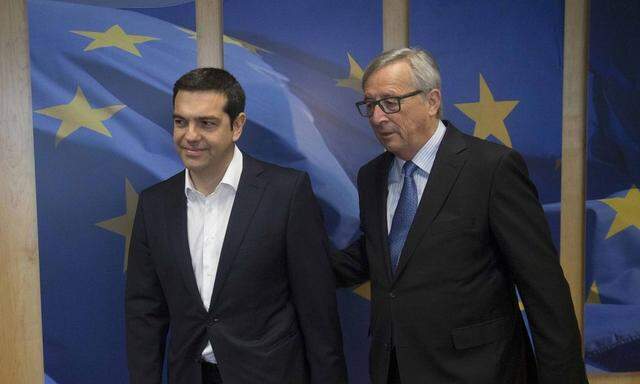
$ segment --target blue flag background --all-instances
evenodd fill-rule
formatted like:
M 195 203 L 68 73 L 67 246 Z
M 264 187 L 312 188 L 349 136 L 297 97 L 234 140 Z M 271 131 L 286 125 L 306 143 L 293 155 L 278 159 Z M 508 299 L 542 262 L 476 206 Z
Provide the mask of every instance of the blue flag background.
M 500 2 L 463 0 L 455 2 L 432 1 L 412 3 L 410 14 L 410 44 L 428 49 L 437 59 L 441 70 L 444 116 L 466 133 L 514 148 L 525 158 L 531 178 L 536 186 L 548 220 L 555 243 L 559 245 L 560 223 L 560 193 L 562 145 L 562 90 L 563 12 L 562 3 L 558 1 L 524 2 Z
M 482 128 L 488 115 L 501 117 L 512 147 L 524 155 L 532 178 L 537 187 L 557 245 L 559 245 L 560 181 L 562 98 L 563 11 L 562 2 L 546 1 L 532 3 L 475 1 L 443 2 L 414 2 L 411 11 L 411 43 L 428 48 L 438 58 L 442 73 L 446 116 L 468 133 L 485 138 L 487 130 Z M 637 107 L 640 101 L 640 4 L 632 1 L 592 1 L 591 12 L 589 95 L 586 276 L 585 283 L 585 361 L 591 371 L 640 371 L 640 258 L 640 194 L 637 187 L 640 183 L 640 113 Z M 504 139 L 506 135 L 494 124 L 488 139 L 508 144 Z M 468 102 L 486 113 L 480 116 L 466 113 Z M 505 117 L 506 101 L 518 101 Z M 492 94 L 488 99 L 487 87 Z
M 586 360 L 595 370 L 612 371 L 640 371 L 640 191 L 640 102 L 640 4 L 636 1 L 611 1 L 595 0 L 591 2 L 589 77 L 589 107 L 587 176 L 587 251 L 586 286 L 588 294 L 585 316 L 585 344 Z
M 78 3 L 98 3 L 91 0 L 59 1 L 29 0 L 29 10 L 45 363 L 46 373 L 58 383 L 127 383 L 124 349 L 123 295 L 128 241 L 138 192 L 182 169 L 171 140 L 171 87 L 177 77 L 196 66 L 194 2 L 175 0 L 153 2 L 116 0 L 102 1 L 99 7 Z M 364 65 L 381 50 L 381 1 L 317 2 L 243 0 L 224 2 L 225 66 L 245 87 L 249 121 L 239 147 L 258 158 L 309 171 L 334 246 L 343 247 L 357 235 L 358 218 L 355 176 L 360 166 L 383 150 L 352 104 L 362 98 L 359 81 Z M 507 144 L 524 154 L 557 240 L 559 234 L 563 13 L 561 1 L 527 3 L 476 1 L 447 2 L 434 1 L 411 3 L 411 44 L 427 48 L 440 61 L 446 117 L 464 131 Z M 638 5 L 593 1 L 592 10 L 589 147 L 587 304 L 585 338 L 587 361 L 595 370 L 640 370 L 639 307 L 640 194 L 636 194 L 640 172 L 638 117 L 639 86 Z M 351 383 L 368 383 L 368 294 L 366 286 L 338 292 Z
M 123 327 L 123 288 L 128 238 L 138 191 L 182 169 L 171 143 L 171 86 L 177 77 L 195 66 L 194 3 L 176 4 L 162 8 L 118 9 L 48 1 L 29 2 L 34 115 L 41 257 L 46 372 L 59 383 L 126 382 Z M 300 36 L 297 44 L 289 44 L 284 30 L 255 40 L 245 40 L 260 32 L 241 30 L 225 36 L 225 67 L 235 74 L 246 90 L 249 121 L 239 147 L 262 159 L 309 171 L 316 193 L 321 200 L 331 238 L 336 246 L 345 246 L 357 233 L 357 195 L 353 181 L 359 165 L 382 150 L 365 123 L 356 113 L 352 103 L 361 98 L 356 86 L 358 65 L 352 56 L 368 50 L 367 62 L 379 49 L 367 44 L 346 43 L 337 36 L 327 37 L 327 43 L 344 45 L 325 48 L 325 58 L 315 58 L 312 49 L 302 55 L 308 41 L 324 42 L 317 36 Z M 367 358 L 368 301 L 350 290 L 339 293 L 352 382 L 367 382 Z M 224 8 L 231 26 L 235 17 L 246 22 L 252 17 L 283 25 L 291 18 L 334 28 L 330 23 L 333 13 L 318 5 L 312 7 L 282 2 L 281 8 L 270 6 L 267 13 L 256 4 L 253 16 L 231 6 Z M 345 10 L 343 24 L 347 25 L 370 5 L 363 1 Z M 372 31 L 360 33 L 361 41 L 379 41 L 379 18 L 369 22 L 378 37 L 371 40 Z M 380 15 L 379 7 L 368 11 Z
M 195 65 L 195 46 L 188 36 L 171 25 L 133 12 L 57 2 L 29 1 L 29 13 L 34 129 L 45 364 L 45 372 L 58 383 L 127 383 L 124 347 L 124 283 L 125 254 L 138 191 L 178 171 L 182 165 L 175 155 L 169 129 L 171 121 L 171 81 Z M 123 45 L 86 50 L 93 41 L 108 41 L 107 37 L 92 39 L 86 33 L 103 32 L 115 27 L 114 34 Z M 158 39 L 138 44 L 123 44 L 130 40 L 121 34 L 148 36 Z

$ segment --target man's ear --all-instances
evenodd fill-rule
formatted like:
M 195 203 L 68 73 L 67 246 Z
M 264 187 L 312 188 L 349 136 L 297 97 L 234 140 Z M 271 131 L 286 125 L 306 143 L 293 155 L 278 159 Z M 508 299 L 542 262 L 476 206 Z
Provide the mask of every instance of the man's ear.
M 232 124 L 233 137 L 233 141 L 236 142 L 241 137 L 246 120 L 246 114 L 242 111 L 235 119 Z
M 426 99 L 428 107 L 428 111 L 430 116 L 437 116 L 439 110 L 441 106 L 441 93 L 440 89 L 433 89 L 427 94 Z

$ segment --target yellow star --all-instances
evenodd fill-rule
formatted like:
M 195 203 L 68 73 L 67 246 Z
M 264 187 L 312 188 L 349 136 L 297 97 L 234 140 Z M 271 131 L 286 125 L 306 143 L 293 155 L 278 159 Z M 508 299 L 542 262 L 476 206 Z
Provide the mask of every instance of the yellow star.
M 227 35 L 223 35 L 223 43 L 231 44 L 239 46 L 244 48 L 251 52 L 252 53 L 257 55 L 258 51 L 262 51 L 267 53 L 271 53 L 271 52 L 267 50 L 239 39 L 237 39 Z
M 364 283 L 353 289 L 353 292 L 359 296 L 365 299 L 370 301 L 371 299 L 371 285 L 369 281 L 365 283 Z
M 113 105 L 102 108 L 93 109 L 87 100 L 81 88 L 78 86 L 74 97 L 70 103 L 37 110 L 34 112 L 58 119 L 62 121 L 56 133 L 55 146 L 62 140 L 80 128 L 84 127 L 106 136 L 111 137 L 110 131 L 106 128 L 102 122 L 110 118 L 116 113 L 126 106 L 122 105 Z
M 197 39 L 196 32 L 186 28 L 176 26 L 176 28 L 188 34 L 190 39 L 194 39 L 195 41 L 196 37 Z
M 363 70 L 354 58 L 347 52 L 349 63 L 350 69 L 348 78 L 336 79 L 337 82 L 336 86 L 350 88 L 362 94 L 362 88 L 361 84 L 363 75 Z
M 640 192 L 635 185 L 632 185 L 625 197 L 620 197 L 601 199 L 600 201 L 608 205 L 616 211 L 616 215 L 612 223 L 606 236 L 607 239 L 631 226 L 635 226 L 640 231 Z
M 116 24 L 111 27 L 104 32 L 86 31 L 70 31 L 73 33 L 94 39 L 83 51 L 88 51 L 100 48 L 111 47 L 116 47 L 139 57 L 143 57 L 142 56 L 135 44 L 139 44 L 160 39 L 152 37 L 140 35 L 128 35 L 120 26 Z
M 128 256 L 131 237 L 131 233 L 138 201 L 138 195 L 127 178 L 125 178 L 126 209 L 126 213 L 120 216 L 97 223 L 96 225 L 102 228 L 125 237 L 124 260 L 124 271 L 126 272 L 128 261 Z
M 227 35 L 223 35 L 223 43 L 231 44 L 239 46 L 246 49 L 252 53 L 256 54 L 260 51 L 268 53 L 272 53 L 267 50 L 239 39 L 237 39 Z M 196 32 L 186 28 L 180 27 L 175 27 L 188 34 L 190 39 L 196 39 L 197 37 Z
M 598 286 L 597 285 L 595 280 L 594 280 L 591 285 L 587 299 L 587 303 L 592 304 L 601 304 L 601 299 Z
M 474 136 L 484 139 L 492 135 L 508 147 L 512 147 L 510 136 L 504 123 L 504 120 L 511 112 L 519 102 L 515 100 L 503 101 L 495 101 L 493 96 L 482 74 L 480 74 L 480 97 L 480 101 L 473 103 L 460 103 L 454 105 L 470 118 L 475 121 Z
M 193 31 L 187 28 L 177 27 L 175 28 L 177 28 L 183 32 L 187 34 L 188 34 L 190 39 L 196 39 L 196 31 Z

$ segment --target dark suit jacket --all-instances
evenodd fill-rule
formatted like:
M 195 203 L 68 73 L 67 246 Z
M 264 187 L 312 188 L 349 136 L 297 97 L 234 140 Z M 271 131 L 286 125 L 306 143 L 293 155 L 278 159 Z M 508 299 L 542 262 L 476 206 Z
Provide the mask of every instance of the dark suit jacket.
M 518 383 L 586 383 L 584 366 L 581 356 L 581 341 L 569 292 L 536 190 L 529 178 L 523 158 L 511 149 L 463 134 L 446 121 L 447 128 L 401 255 L 397 272 L 392 277 L 387 240 L 386 209 L 388 174 L 394 155 L 385 152 L 361 168 L 358 180 L 362 237 L 346 250 L 333 256 L 333 266 L 339 283 L 345 286 L 371 279 L 372 292 L 370 369 L 373 383 L 386 383 L 390 349 L 395 347 L 402 383 L 471 383 L 475 384 Z M 536 353 L 534 357 L 518 305 L 516 286 L 522 298 L 532 330 Z
M 161 383 L 166 336 L 169 332 L 168 365 L 169 384 L 201 384 L 201 354 L 207 343 L 211 341 L 224 384 L 340 383 L 346 381 L 346 376 L 335 294 L 335 281 L 329 264 L 328 245 L 319 208 L 306 174 L 255 160 L 245 154 L 242 173 L 223 244 L 209 312 L 203 306 L 192 267 L 188 241 L 184 171 L 142 192 L 140 196 L 132 236 L 126 287 L 126 322 L 128 363 L 131 384 Z

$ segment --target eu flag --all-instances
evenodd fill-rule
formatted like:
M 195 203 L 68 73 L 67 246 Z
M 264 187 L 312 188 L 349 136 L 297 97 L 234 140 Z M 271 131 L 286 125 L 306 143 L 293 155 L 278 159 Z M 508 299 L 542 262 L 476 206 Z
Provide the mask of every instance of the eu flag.
M 445 115 L 467 133 L 513 147 L 525 156 L 531 177 L 537 187 L 557 245 L 559 241 L 561 136 L 562 128 L 562 74 L 564 9 L 561 2 L 511 2 L 465 1 L 452 2 L 431 1 L 414 3 L 411 12 L 411 43 L 428 49 L 438 58 L 442 73 Z M 590 52 L 587 187 L 586 300 L 584 339 L 586 364 L 593 371 L 640 371 L 640 329 L 638 300 L 640 290 L 640 218 L 640 137 L 639 122 L 640 31 L 637 21 L 640 14 L 640 6 L 635 2 L 592 1 L 590 13 Z
M 119 9 L 60 2 L 34 0 L 29 2 L 37 185 L 39 212 L 45 354 L 45 372 L 59 383 L 88 382 L 102 383 L 126 382 L 123 319 L 123 282 L 132 217 L 140 190 L 177 172 L 182 166 L 174 152 L 171 137 L 171 86 L 178 76 L 195 66 L 194 11 L 193 2 L 174 2 L 168 7 Z M 380 5 L 362 1 L 345 6 L 338 4 L 301 4 L 292 1 L 266 7 L 261 3 L 226 6 L 225 67 L 237 77 L 246 90 L 249 121 L 239 147 L 256 157 L 309 171 L 315 191 L 322 203 L 331 238 L 336 246 L 345 246 L 357 232 L 357 196 L 354 181 L 358 167 L 381 150 L 364 120 L 356 114 L 352 103 L 361 98 L 358 87 L 362 64 L 379 52 L 379 46 L 370 41 L 380 41 L 380 16 L 357 27 L 350 21 L 366 12 L 380 15 Z M 339 295 L 352 382 L 367 382 L 367 344 L 368 300 L 348 290 Z M 292 42 L 278 27 L 289 20 L 326 25 L 324 38 L 309 28 Z M 334 31 L 336 21 L 350 28 L 348 35 Z M 340 5 L 342 17 L 335 19 L 335 9 Z
M 587 251 L 586 280 L 587 298 L 585 322 L 585 347 L 586 361 L 597 371 L 640 371 L 640 256 L 640 144 L 640 53 L 640 3 L 632 1 L 610 2 L 599 0 L 591 2 L 589 76 L 589 108 L 587 162 Z
M 124 347 L 123 296 L 127 246 L 138 192 L 182 169 L 171 140 L 171 86 L 180 75 L 196 66 L 195 9 L 192 1 L 170 0 L 155 2 L 109 0 L 98 6 L 81 5 L 92 0 L 70 2 L 29 0 L 29 9 L 45 364 L 47 374 L 58 383 L 123 383 L 127 381 Z M 321 201 L 331 239 L 336 247 L 347 245 L 357 234 L 358 218 L 355 176 L 359 167 L 382 151 L 365 120 L 358 115 L 352 103 L 361 99 L 360 82 L 364 65 L 382 50 L 381 1 L 317 2 L 247 0 L 224 3 L 225 67 L 239 79 L 247 94 L 248 123 L 239 147 L 258 158 L 308 171 Z M 429 1 L 411 3 L 411 44 L 427 48 L 438 60 L 442 71 L 445 116 L 468 133 L 511 146 L 524 155 L 558 241 L 560 188 L 563 10 L 560 2 L 550 2 Z M 640 261 L 636 256 L 640 247 L 640 135 L 638 129 L 638 80 L 640 64 L 638 30 L 639 6 L 630 2 L 593 1 L 592 6 L 589 141 L 588 223 L 585 344 L 587 361 L 595 370 L 640 370 L 639 319 Z M 366 287 L 338 293 L 351 383 L 368 383 L 368 304 Z

